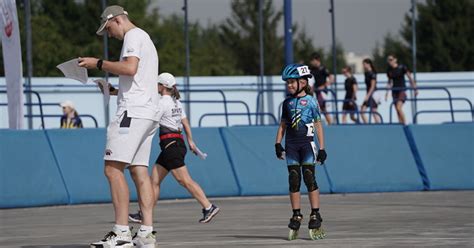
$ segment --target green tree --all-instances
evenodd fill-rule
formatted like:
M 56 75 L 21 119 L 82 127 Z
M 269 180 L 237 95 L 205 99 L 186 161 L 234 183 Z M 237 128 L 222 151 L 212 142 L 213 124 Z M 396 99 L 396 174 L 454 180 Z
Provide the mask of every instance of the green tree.
M 258 1 L 250 0 L 234 0 L 231 2 L 232 16 L 226 19 L 221 26 L 221 38 L 222 42 L 233 54 L 237 61 L 238 66 L 248 75 L 256 75 L 260 73 L 259 28 Z M 283 16 L 283 11 L 276 11 L 271 0 L 264 0 L 262 11 L 263 13 L 264 47 L 265 63 L 264 70 L 267 75 L 275 75 L 280 74 L 284 63 L 284 40 L 282 36 L 278 34 L 278 28 Z M 307 62 L 311 53 L 317 51 L 322 55 L 324 63 L 332 68 L 332 54 L 330 50 L 325 54 L 322 48 L 316 48 L 313 44 L 312 37 L 307 36 L 304 26 L 301 32 L 298 25 L 293 25 L 293 31 L 294 35 L 293 40 L 293 46 L 295 62 Z M 337 53 L 338 69 L 345 65 L 344 52 L 342 46 L 338 43 L 337 48 Z
M 76 1 L 72 0 L 39 0 L 32 1 L 31 16 L 32 42 L 33 48 L 33 76 L 61 76 L 61 72 L 57 69 L 56 65 L 69 59 L 80 56 L 103 57 L 103 38 L 94 34 L 99 24 L 99 19 L 102 9 L 99 1 L 93 0 Z M 178 76 L 184 75 L 185 67 L 184 22 L 182 16 L 174 15 L 164 17 L 159 14 L 159 9 L 149 10 L 150 0 L 108 0 L 109 5 L 117 4 L 123 6 L 128 12 L 132 22 L 146 30 L 150 35 L 159 53 L 160 63 L 160 71 L 169 71 Z M 198 22 L 189 24 L 191 47 L 191 75 L 231 75 L 244 73 L 238 67 L 236 61 L 229 50 L 220 42 L 219 29 L 215 25 L 205 29 Z M 21 35 L 23 63 L 26 73 L 26 51 L 23 1 L 17 1 L 17 5 Z M 119 60 L 122 42 L 114 39 L 109 39 L 109 60 Z M 103 76 L 104 72 L 90 69 L 89 76 Z M 3 59 L 0 55 L 0 72 L 3 72 Z
M 406 47 L 403 42 L 396 38 L 391 34 L 389 33 L 385 35 L 383 42 L 383 48 L 377 43 L 375 49 L 374 47 L 373 54 L 374 64 L 378 72 L 385 72 L 387 67 L 387 62 L 386 60 L 388 55 L 391 54 L 395 55 L 400 63 L 406 64 L 409 68 L 413 68 L 411 50 Z
M 418 17 L 416 21 L 417 37 L 417 71 L 472 71 L 474 68 L 474 48 L 471 44 L 474 37 L 474 1 L 470 0 L 459 0 L 455 1 L 443 0 L 428 0 L 425 2 L 421 2 L 417 4 Z M 376 48 L 374 52 L 374 57 L 378 58 L 382 57 L 385 58 L 387 54 L 392 53 L 396 54 L 401 62 L 411 66 L 411 53 L 412 49 L 411 45 L 412 35 L 412 22 L 411 15 L 406 14 L 404 23 L 400 31 L 400 39 L 387 35 L 382 46 L 383 49 Z
M 294 48 L 296 61 L 299 62 L 309 64 L 310 56 L 314 51 L 320 54 L 322 63 L 324 65 L 329 69 L 331 73 L 333 73 L 332 48 L 331 48 L 326 51 L 322 47 L 315 48 L 312 43 L 312 39 L 306 36 L 306 32 L 302 32 L 298 34 L 298 37 L 294 41 Z M 336 41 L 336 63 L 337 65 L 336 72 L 340 73 L 343 67 L 346 66 L 346 61 L 344 55 L 345 52 L 341 43 Z
M 37 0 L 31 2 L 31 22 L 33 53 L 33 75 L 37 77 L 46 76 L 62 76 L 56 65 L 70 59 L 81 56 L 103 57 L 103 38 L 94 34 L 99 24 L 102 9 L 99 0 Z M 202 26 L 198 21 L 189 24 L 191 75 L 259 75 L 258 2 L 253 0 L 234 0 L 231 4 L 233 11 L 232 17 L 228 18 L 223 24 Z M 160 65 L 160 71 L 168 71 L 178 76 L 184 75 L 185 69 L 184 18 L 179 14 L 168 16 L 161 16 L 158 8 L 150 10 L 150 0 L 108 0 L 109 5 L 117 4 L 123 6 L 128 12 L 132 22 L 146 30 L 150 35 L 159 53 Z M 280 74 L 283 64 L 283 37 L 277 33 L 277 29 L 283 17 L 282 11 L 276 11 L 271 0 L 265 0 L 263 12 L 264 16 L 265 66 L 265 74 L 270 75 Z M 307 59 L 310 53 L 319 50 L 324 54 L 322 49 L 314 47 L 311 37 L 294 25 L 294 50 L 297 61 Z M 26 51 L 23 1 L 17 1 L 17 5 L 22 43 L 23 68 L 26 73 Z M 122 42 L 114 39 L 109 39 L 109 60 L 119 60 Z M 89 70 L 89 76 L 101 76 L 105 73 L 97 70 Z M 3 72 L 3 59 L 0 55 L 0 72 Z M 331 57 L 326 53 L 323 57 L 327 59 Z M 337 62 L 341 67 L 344 62 Z M 343 57 L 338 55 L 338 61 Z M 332 65 L 330 61 L 325 65 Z
M 245 74 L 256 75 L 260 73 L 259 29 L 258 1 L 250 0 L 234 0 L 231 2 L 232 16 L 226 19 L 224 23 L 220 26 L 221 32 L 221 40 L 228 50 L 232 51 L 232 56 L 236 59 L 238 67 L 242 69 Z M 283 14 L 282 11 L 275 11 L 272 1 L 265 0 L 262 7 L 263 17 L 263 26 L 264 32 L 263 36 L 264 42 L 264 55 L 265 64 L 264 68 L 265 74 L 279 74 L 283 63 L 283 39 L 277 35 L 277 28 Z

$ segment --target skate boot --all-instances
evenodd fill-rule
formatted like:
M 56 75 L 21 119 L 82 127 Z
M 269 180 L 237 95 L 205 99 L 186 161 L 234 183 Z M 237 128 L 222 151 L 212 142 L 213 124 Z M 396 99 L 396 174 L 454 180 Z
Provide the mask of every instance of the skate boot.
M 310 215 L 310 219 L 308 224 L 309 234 L 311 239 L 313 240 L 317 240 L 322 239 L 326 236 L 323 229 L 321 227 L 322 221 L 323 221 L 319 212 L 313 213 L 315 214 Z
M 298 234 L 302 219 L 303 219 L 303 216 L 301 215 L 293 215 L 291 219 L 290 220 L 290 224 L 289 222 L 288 226 L 290 230 L 289 232 L 288 239 L 289 241 L 294 240 L 298 238 Z

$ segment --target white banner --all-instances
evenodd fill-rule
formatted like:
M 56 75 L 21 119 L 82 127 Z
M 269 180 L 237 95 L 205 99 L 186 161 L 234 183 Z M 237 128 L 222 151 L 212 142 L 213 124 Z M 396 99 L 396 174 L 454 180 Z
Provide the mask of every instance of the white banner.
M 0 0 L 1 21 L 0 24 L 2 36 L 2 46 L 5 76 L 7 91 L 7 96 L 9 119 L 9 127 L 12 129 L 19 129 L 23 128 L 23 95 L 22 72 L 21 46 L 20 43 L 20 32 L 18 22 L 17 12 L 15 0 Z

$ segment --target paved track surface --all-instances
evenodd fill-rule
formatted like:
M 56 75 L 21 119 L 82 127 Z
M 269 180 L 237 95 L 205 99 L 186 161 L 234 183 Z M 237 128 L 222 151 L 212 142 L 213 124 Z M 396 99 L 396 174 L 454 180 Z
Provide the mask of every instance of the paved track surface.
M 321 199 L 322 203 L 321 210 L 324 221 L 323 226 L 327 234 L 326 240 L 310 241 L 307 229 L 307 221 L 310 210 L 306 196 L 303 202 L 304 221 L 300 234 L 300 239 L 290 242 L 286 240 L 288 231 L 287 226 L 291 213 L 288 197 L 266 197 L 220 198 L 212 200 L 222 209 L 219 215 L 209 224 L 197 224 L 201 214 L 199 205 L 194 200 L 174 200 L 160 201 L 155 211 L 158 248 L 173 247 L 279 247 L 292 248 L 303 247 L 474 247 L 474 191 L 452 191 L 450 192 L 421 192 L 332 195 L 322 195 Z M 89 242 L 99 240 L 113 225 L 113 213 L 111 204 L 63 206 L 21 209 L 0 210 L 0 247 L 54 247 L 88 247 Z M 137 210 L 137 203 L 131 203 L 131 210 Z M 133 225 L 137 231 L 138 225 Z

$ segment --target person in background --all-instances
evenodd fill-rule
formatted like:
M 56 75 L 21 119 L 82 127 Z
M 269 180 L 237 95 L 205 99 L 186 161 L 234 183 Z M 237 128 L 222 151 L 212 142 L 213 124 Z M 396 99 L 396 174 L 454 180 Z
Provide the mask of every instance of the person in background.
M 377 109 L 378 105 L 373 96 L 376 89 L 377 89 L 376 85 L 377 81 L 377 74 L 374 66 L 372 60 L 367 58 L 363 60 L 364 76 L 365 76 L 366 92 L 367 92 L 361 107 L 361 116 L 364 123 L 369 123 L 364 113 L 370 106 L 370 111 L 373 115 L 376 124 L 381 122 Z
M 60 128 L 68 129 L 79 128 L 83 128 L 83 126 L 82 121 L 77 112 L 72 101 L 67 100 L 63 102 L 59 105 L 62 107 L 63 115 L 60 120 Z
M 158 92 L 162 97 L 160 101 L 160 106 L 157 113 L 160 127 L 159 133 L 161 152 L 156 161 L 152 171 L 152 177 L 155 199 L 155 205 L 159 198 L 161 184 L 168 174 L 172 174 L 178 183 L 188 190 L 189 193 L 199 202 L 202 207 L 203 217 L 198 221 L 201 223 L 208 223 L 221 210 L 217 206 L 211 203 L 198 183 L 193 180 L 190 175 L 185 162 L 185 158 L 187 150 L 182 131 L 186 132 L 186 139 L 190 149 L 193 153 L 197 154 L 197 148 L 193 140 L 191 128 L 180 100 L 180 94 L 176 84 L 175 77 L 171 74 L 166 72 L 160 74 L 158 78 Z M 141 223 L 142 219 L 141 211 L 135 214 L 129 214 L 129 220 L 136 222 Z
M 319 106 L 321 110 L 324 115 L 328 125 L 332 124 L 332 119 L 328 112 L 327 112 L 325 99 L 323 95 L 323 91 L 327 89 L 327 88 L 333 81 L 333 75 L 329 73 L 328 69 L 323 65 L 321 63 L 321 58 L 319 53 L 314 52 L 311 55 L 309 63 L 310 65 L 310 71 L 314 79 L 313 92 L 316 92 L 316 97 L 318 101 Z
M 419 95 L 418 94 L 418 90 L 416 88 L 416 83 L 413 78 L 411 73 L 407 66 L 402 64 L 398 64 L 397 58 L 393 55 L 388 55 L 387 60 L 389 66 L 387 71 L 388 83 L 387 88 L 392 88 L 392 97 L 394 102 L 398 117 L 400 123 L 404 125 L 406 124 L 405 116 L 403 110 L 403 105 L 406 100 L 406 88 L 405 73 L 410 81 L 411 86 L 415 89 L 415 96 Z M 389 91 L 387 91 L 387 92 L 385 97 L 387 101 Z
M 347 113 L 351 114 L 350 115 L 351 120 L 355 122 L 355 123 L 359 123 L 356 117 L 355 116 L 355 112 L 357 109 L 356 102 L 356 94 L 358 89 L 357 82 L 355 78 L 352 73 L 352 68 L 348 66 L 345 66 L 342 70 L 343 75 L 346 77 L 345 84 L 344 83 L 346 93 L 345 96 L 343 106 L 342 122 L 344 125 L 347 121 Z

